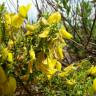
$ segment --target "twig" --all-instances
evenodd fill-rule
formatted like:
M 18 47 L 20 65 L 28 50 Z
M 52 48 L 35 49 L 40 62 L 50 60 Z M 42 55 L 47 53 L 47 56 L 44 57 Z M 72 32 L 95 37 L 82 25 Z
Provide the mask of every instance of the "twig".
M 17 11 L 18 13 L 19 4 L 19 0 L 17 0 Z
M 42 12 L 39 7 L 38 2 L 39 1 L 35 0 L 36 4 L 35 5 L 39 13 L 38 14 L 38 18 L 41 16 Z
M 96 43 L 90 42 L 89 42 L 91 45 L 96 46 Z
M 9 0 L 10 3 L 14 8 L 16 11 L 16 7 L 13 1 L 11 0 Z
M 12 12 L 12 11 L 7 1 L 7 0 L 6 1 L 6 2 L 10 12 Z
M 84 46 L 83 45 L 79 43 L 74 40 L 71 39 L 72 43 L 73 42 L 80 47 L 84 49 Z
M 89 37 L 85 47 L 87 47 L 91 39 L 93 33 L 94 25 L 95 27 L 96 15 L 96 5 L 94 5 L 95 9 L 95 17 L 93 21 L 93 23 L 91 28 Z

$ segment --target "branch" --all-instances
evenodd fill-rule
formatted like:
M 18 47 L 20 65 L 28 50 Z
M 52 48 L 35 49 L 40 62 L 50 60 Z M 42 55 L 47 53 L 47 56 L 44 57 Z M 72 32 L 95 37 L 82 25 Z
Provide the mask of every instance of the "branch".
M 39 7 L 38 1 L 36 0 L 35 0 L 36 4 L 37 5 L 35 5 L 39 13 L 38 12 L 38 17 L 41 17 L 39 16 L 43 13 L 42 12 Z
M 89 37 L 85 47 L 87 47 L 91 39 L 93 33 L 94 25 L 95 27 L 96 15 L 96 5 L 94 5 L 95 9 L 95 17 L 93 21 L 93 23 L 91 28 Z

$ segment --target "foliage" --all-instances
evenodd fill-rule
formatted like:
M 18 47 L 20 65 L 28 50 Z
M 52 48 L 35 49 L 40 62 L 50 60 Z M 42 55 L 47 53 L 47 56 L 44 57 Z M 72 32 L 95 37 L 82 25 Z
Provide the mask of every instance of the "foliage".
M 38 1 L 37 4 L 36 9 L 37 8 L 39 13 L 45 14 L 49 12 L 51 12 L 47 9 L 51 8 L 50 9 L 52 12 L 57 11 L 59 11 L 60 12 L 62 17 L 62 21 L 64 25 L 65 26 L 67 31 L 71 32 L 73 35 L 74 39 L 70 40 L 71 41 L 69 46 L 68 47 L 69 51 L 68 52 L 70 56 L 71 61 L 73 61 L 83 59 L 89 57 L 91 55 L 94 61 L 95 61 L 94 56 L 94 54 L 96 58 L 96 43 L 95 45 L 96 39 L 96 4 L 95 0 L 75 0 L 77 1 L 71 0 L 48 0 L 44 1 L 44 5 L 42 1 L 43 0 L 39 0 L 42 2 L 41 7 L 42 8 L 37 7 L 39 5 Z M 47 5 L 48 7 L 46 7 Z M 40 16 L 42 16 L 41 14 Z M 70 61 L 69 59 L 68 61 Z M 91 2 L 92 1 L 94 2 Z
M 28 84 L 32 83 L 36 88 L 31 90 L 31 95 L 41 94 L 45 96 L 93 96 L 96 92 L 96 67 L 92 62 L 91 64 L 89 60 L 85 59 L 76 63 L 71 64 L 68 66 L 64 68 L 63 67 L 61 63 L 65 56 L 63 48 L 67 46 L 71 49 L 70 53 L 74 55 L 73 57 L 75 57 L 75 53 L 77 55 L 77 59 L 88 57 L 90 54 L 94 55 L 93 50 L 95 50 L 95 47 L 93 47 L 95 40 L 95 25 L 96 27 L 95 21 L 96 17 L 95 16 L 94 21 L 91 17 L 92 10 L 96 8 L 91 9 L 94 4 L 93 5 L 89 2 L 83 1 L 78 4 L 78 2 L 76 8 L 72 9 L 71 10 L 72 7 L 69 2 L 69 0 L 56 0 L 57 7 L 54 12 L 46 14 L 42 14 L 40 18 L 38 18 L 38 21 L 32 24 L 27 20 L 27 14 L 31 6 L 30 4 L 26 6 L 20 6 L 17 13 L 8 13 L 5 8 L 4 5 L 0 5 L 0 94 L 3 96 L 12 96 L 15 91 L 17 86 L 16 81 L 21 83 L 24 87 L 26 91 L 27 88 L 25 88 L 24 84 Z M 66 45 L 70 41 L 70 46 Z M 46 0 L 50 5 L 51 3 Z M 73 35 L 70 33 L 69 32 L 73 32 Z M 64 12 L 66 13 L 64 17 Z M 89 45 L 92 43 L 93 45 Z M 52 7 L 54 7 L 53 4 Z
M 60 62 L 64 57 L 63 53 L 63 49 L 66 44 L 63 38 L 70 39 L 74 37 L 69 33 L 67 32 L 62 23 L 61 18 L 61 14 L 58 12 L 51 13 L 49 17 L 48 15 L 48 19 L 46 19 L 43 17 L 40 18 L 36 23 L 32 24 L 31 24 L 28 22 L 24 27 L 24 20 L 26 19 L 28 11 L 30 7 L 30 5 L 26 5 L 28 6 L 20 6 L 17 14 L 13 13 L 8 13 L 7 10 L 4 14 L 0 15 L 2 16 L 1 23 L 3 28 L 1 31 L 1 38 L 0 43 L 1 41 L 0 50 L 0 65 L 4 68 L 1 70 L 6 71 L 6 72 L 7 73 L 1 72 L 1 80 L 3 80 L 6 78 L 4 77 L 9 78 L 9 82 L 8 79 L 7 78 L 4 82 L 7 82 L 8 80 L 7 90 L 5 87 L 3 88 L 6 92 L 5 91 L 6 94 L 3 93 L 3 91 L 1 92 L 3 95 L 7 95 L 12 94 L 7 92 L 10 92 L 11 88 L 14 90 L 16 89 L 16 84 L 15 79 L 10 77 L 12 75 L 16 77 L 19 77 L 20 80 L 27 81 L 29 80 L 30 81 L 31 76 L 37 71 L 39 71 L 45 74 L 48 79 L 50 79 L 54 73 L 55 74 L 57 71 L 61 71 L 62 66 Z M 1 86 L 3 83 L 3 81 L 2 83 L 1 81 Z M 11 91 L 12 93 L 15 91 Z
M 95 96 L 93 95 L 96 91 L 95 89 L 96 79 L 95 80 L 96 76 L 90 75 L 89 71 L 92 65 L 91 64 L 88 60 L 82 60 L 82 61 L 72 64 L 62 70 L 62 72 L 55 74 L 51 80 L 50 81 L 46 80 L 48 81 L 44 80 L 42 82 L 42 78 L 40 83 L 40 80 L 37 78 L 36 80 L 38 81 L 37 86 L 39 86 L 39 91 L 41 91 L 44 96 Z
M 77 51 L 79 53 L 75 55 L 78 57 L 75 59 L 81 59 L 89 56 L 90 55 L 94 57 L 93 55 L 96 55 L 93 51 L 94 50 L 95 52 L 96 48 L 96 44 L 95 46 L 96 38 L 93 37 L 96 37 L 96 22 L 95 24 L 96 20 L 96 4 L 95 2 L 91 2 L 91 0 L 84 0 L 78 1 L 75 3 L 71 4 L 71 1 L 73 0 L 55 0 L 57 3 L 58 7 L 61 11 L 65 21 L 64 22 L 65 26 L 66 25 L 67 30 L 69 30 L 73 33 L 74 41 L 72 41 L 71 46 L 70 46 L 72 50 L 70 52 L 71 55 L 73 51 L 74 56 Z M 66 14 L 63 14 L 64 13 Z

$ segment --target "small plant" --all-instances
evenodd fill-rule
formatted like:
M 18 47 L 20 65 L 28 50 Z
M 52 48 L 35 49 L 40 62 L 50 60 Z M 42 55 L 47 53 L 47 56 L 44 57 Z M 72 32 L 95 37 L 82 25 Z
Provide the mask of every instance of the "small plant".
M 24 28 L 24 20 L 26 19 L 28 10 L 29 10 L 30 6 L 31 5 L 26 5 L 28 6 L 20 6 L 19 10 L 17 14 L 5 12 L 6 13 L 2 14 L 2 22 L 1 22 L 3 29 L 2 27 L 1 36 L 0 55 L 0 62 L 1 67 L 5 68 L 1 70 L 5 71 L 5 73 L 7 76 L 14 75 L 12 76 L 19 77 L 21 80 L 26 81 L 30 81 L 31 75 L 37 72 L 35 71 L 38 71 L 45 74 L 45 75 L 48 79 L 52 79 L 51 78 L 56 72 L 61 71 L 62 67 L 60 61 L 64 58 L 63 51 L 64 46 L 66 46 L 64 39 L 70 39 L 74 37 L 69 33 L 66 30 L 62 24 L 61 18 L 61 14 L 59 12 L 55 12 L 50 14 L 47 19 L 43 17 L 40 18 L 36 23 L 32 24 L 31 25 L 28 21 L 27 25 L 26 23 Z M 9 77 L 10 78 L 9 81 L 10 83 L 10 79 L 13 80 L 14 84 L 12 84 L 14 88 L 15 89 L 16 89 L 15 85 L 16 85 L 15 79 Z M 1 79 L 4 79 L 2 76 Z

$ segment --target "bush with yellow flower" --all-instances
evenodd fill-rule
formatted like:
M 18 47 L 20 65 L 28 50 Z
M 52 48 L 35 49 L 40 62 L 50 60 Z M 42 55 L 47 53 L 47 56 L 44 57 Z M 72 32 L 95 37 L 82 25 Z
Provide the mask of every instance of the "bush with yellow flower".
M 12 84 L 14 88 L 13 88 L 15 91 L 16 87 L 16 82 L 14 77 L 14 75 L 16 75 L 15 77 L 19 77 L 22 80 L 27 81 L 31 79 L 29 78 L 33 76 L 31 75 L 37 72 L 35 71 L 41 72 L 39 73 L 43 74 L 50 80 L 54 74 L 61 71 L 62 67 L 62 65 L 60 62 L 64 57 L 63 49 L 66 45 L 64 38 L 65 39 L 71 39 L 74 37 L 69 33 L 68 33 L 62 24 L 61 18 L 61 14 L 58 12 L 51 13 L 47 19 L 45 17 L 41 17 L 36 23 L 32 24 L 30 24 L 30 22 L 25 23 L 24 21 L 26 20 L 27 14 L 31 6 L 29 3 L 27 6 L 20 6 L 19 9 L 18 13 L 8 13 L 7 11 L 3 14 L 2 15 L 2 19 L 1 17 L 2 22 L 0 22 L 2 29 L 0 32 L 0 59 L 1 61 L 0 62 L 1 70 L 4 71 L 6 70 L 6 72 L 1 72 L 2 76 L 1 75 L 1 79 L 8 78 L 4 81 L 7 82 L 9 79 L 9 82 L 12 78 L 14 84 Z M 5 89 L 8 91 L 5 87 L 1 87 L 2 90 Z M 12 75 L 13 77 L 11 78 L 10 76 Z M 3 90 L 2 92 L 1 93 L 3 94 Z M 10 93 L 9 93 L 7 94 L 12 94 Z M 3 75 L 4 73 L 4 77 Z
M 20 6 L 19 9 L 18 13 L 9 13 L 5 11 L 5 12 L 1 14 L 0 21 L 0 73 L 0 92 L 1 96 L 10 96 L 15 93 L 16 87 L 16 80 L 19 81 L 28 83 L 30 82 L 36 86 L 38 86 L 38 92 L 42 91 L 42 96 L 85 96 L 87 95 L 92 96 L 96 91 L 95 84 L 96 86 L 95 73 L 96 73 L 95 66 L 91 66 L 90 62 L 85 60 L 81 62 L 78 64 L 72 64 L 67 67 L 63 69 L 62 67 L 61 60 L 64 59 L 64 55 L 63 48 L 67 45 L 65 39 L 71 39 L 73 38 L 72 34 L 70 34 L 62 24 L 61 15 L 59 12 L 54 12 L 49 15 L 48 18 L 42 17 L 36 22 L 34 24 L 30 24 L 30 22 L 25 23 L 24 21 L 26 20 L 27 14 L 31 6 L 30 7 L 30 4 L 26 6 Z

